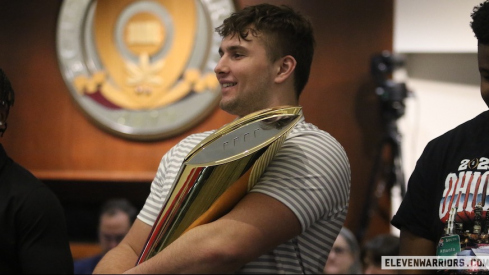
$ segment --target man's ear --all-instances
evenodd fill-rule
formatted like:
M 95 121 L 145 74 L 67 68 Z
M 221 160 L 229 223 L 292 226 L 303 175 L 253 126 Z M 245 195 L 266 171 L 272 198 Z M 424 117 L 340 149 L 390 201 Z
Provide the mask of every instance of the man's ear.
M 287 55 L 277 60 L 277 63 L 278 69 L 277 74 L 275 80 L 276 83 L 281 83 L 291 77 L 295 69 L 297 63 L 295 59 L 295 58 L 290 55 Z

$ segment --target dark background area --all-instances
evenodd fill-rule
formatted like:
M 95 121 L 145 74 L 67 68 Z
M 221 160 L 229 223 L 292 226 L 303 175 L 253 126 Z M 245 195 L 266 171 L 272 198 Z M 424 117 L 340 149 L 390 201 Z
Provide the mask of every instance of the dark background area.
M 141 209 L 149 192 L 150 186 L 150 182 L 122 182 L 100 181 L 78 181 L 52 180 L 43 180 L 58 196 L 65 210 L 68 226 L 68 230 L 71 240 L 77 242 L 96 242 L 98 237 L 97 235 L 98 219 L 101 206 L 107 199 L 122 198 L 127 198 L 137 209 Z

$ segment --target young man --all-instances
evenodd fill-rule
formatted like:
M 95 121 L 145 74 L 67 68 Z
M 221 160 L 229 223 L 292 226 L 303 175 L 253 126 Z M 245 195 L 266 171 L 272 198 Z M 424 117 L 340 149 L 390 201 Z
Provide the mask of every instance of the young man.
M 77 260 L 74 263 L 74 274 L 92 274 L 95 267 L 103 256 L 109 251 L 118 245 L 122 240 L 129 230 L 137 215 L 137 210 L 127 199 L 110 199 L 102 205 L 99 219 L 98 232 L 98 238 L 101 249 L 102 250 L 100 254 L 90 257 Z
M 477 245 L 489 231 L 489 217 L 487 210 L 489 209 L 487 188 L 489 187 L 489 111 L 485 111 L 471 120 L 464 123 L 430 142 L 419 159 L 415 169 L 409 180 L 407 193 L 398 211 L 392 220 L 392 224 L 401 229 L 400 244 L 400 255 L 411 255 L 415 256 L 430 255 L 444 255 L 437 252 L 437 245 L 444 235 L 459 235 L 463 244 L 460 248 L 463 254 L 478 246 Z M 480 88 L 483 100 L 489 107 L 489 2 L 486 1 L 473 9 L 471 27 L 478 41 L 478 63 L 481 80 Z
M 233 272 L 256 273 L 321 273 L 332 245 L 344 221 L 347 212 L 350 186 L 350 171 L 348 159 L 342 146 L 329 134 L 302 120 L 295 127 L 256 185 L 230 212 L 217 220 L 194 228 L 181 236 L 152 258 L 134 267 L 168 192 L 187 153 L 211 132 L 189 136 L 170 150 L 163 158 L 152 186 L 152 192 L 129 233 L 119 246 L 107 253 L 96 268 L 94 273 L 228 273 Z M 298 98 L 308 79 L 314 48 L 314 39 L 310 22 L 291 8 L 263 4 L 248 7 L 232 15 L 217 30 L 223 38 L 219 51 L 221 58 L 214 70 L 221 85 L 222 95 L 220 105 L 223 110 L 240 117 L 259 110 L 284 105 L 298 106 Z
M 63 209 L 59 201 L 49 188 L 36 178 L 31 173 L 8 157 L 2 145 L 0 143 L 0 274 L 44 273 L 48 274 L 73 273 L 73 262 L 68 239 L 67 228 Z M 8 79 L 0 68 L 0 138 L 6 130 L 9 111 L 14 102 L 14 92 Z

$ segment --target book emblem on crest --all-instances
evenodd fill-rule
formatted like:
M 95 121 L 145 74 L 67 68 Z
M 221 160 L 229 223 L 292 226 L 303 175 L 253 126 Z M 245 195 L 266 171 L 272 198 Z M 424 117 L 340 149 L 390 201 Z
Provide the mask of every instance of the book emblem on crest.
M 105 130 L 121 137 L 138 140 L 155 140 L 178 134 L 194 126 L 215 108 L 219 98 L 219 84 L 212 70 L 219 59 L 218 49 L 221 38 L 213 31 L 235 10 L 231 0 L 192 0 L 186 1 L 172 0 L 145 1 L 127 0 L 110 1 L 78 0 L 65 0 L 60 10 L 57 29 L 57 55 L 62 75 L 74 100 L 90 119 Z

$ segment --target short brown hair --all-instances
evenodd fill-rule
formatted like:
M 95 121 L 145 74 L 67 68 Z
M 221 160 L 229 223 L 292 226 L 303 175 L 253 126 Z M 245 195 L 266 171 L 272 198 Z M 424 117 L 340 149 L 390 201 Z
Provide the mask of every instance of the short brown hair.
M 233 36 L 238 34 L 240 38 L 246 40 L 249 34 L 256 36 L 260 33 L 266 34 L 265 44 L 268 55 L 271 61 L 275 61 L 283 56 L 290 55 L 296 59 L 297 65 L 294 73 L 295 79 L 294 87 L 298 98 L 308 81 L 314 51 L 315 43 L 312 24 L 306 17 L 286 5 L 276 6 L 268 4 L 260 4 L 253 6 L 248 6 L 241 10 L 234 13 L 228 18 L 224 20 L 222 25 L 215 29 L 222 37 Z

